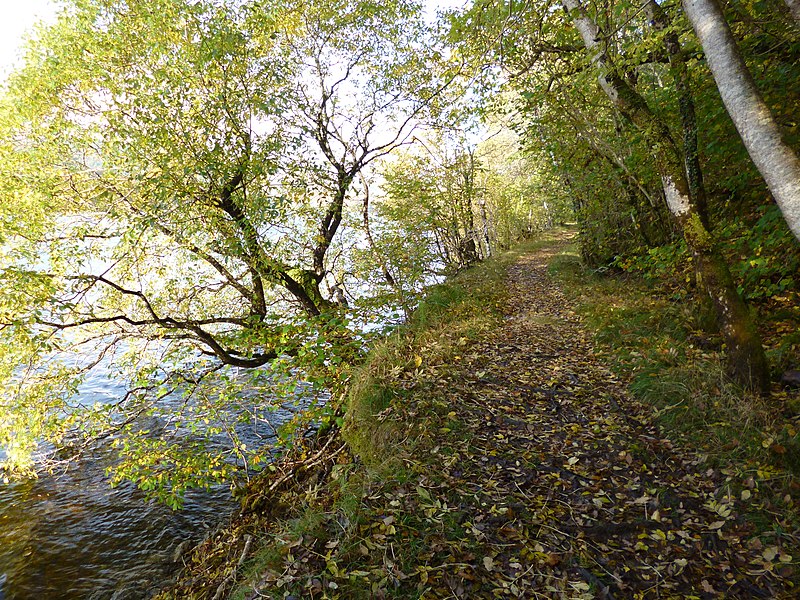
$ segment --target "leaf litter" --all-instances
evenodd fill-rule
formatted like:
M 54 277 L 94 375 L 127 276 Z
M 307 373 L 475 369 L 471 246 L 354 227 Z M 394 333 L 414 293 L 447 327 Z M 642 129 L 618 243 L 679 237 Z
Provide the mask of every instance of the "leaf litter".
M 416 570 L 424 580 L 424 597 L 617 598 L 794 598 L 791 581 L 795 574 L 790 548 L 797 540 L 789 533 L 765 550 L 740 511 L 752 492 L 734 497 L 720 472 L 707 467 L 701 457 L 664 439 L 650 421 L 648 410 L 630 398 L 624 386 L 595 355 L 589 335 L 555 283 L 547 276 L 547 262 L 555 249 L 523 257 L 510 268 L 507 312 L 501 328 L 468 349 L 456 368 L 448 368 L 424 393 L 439 398 L 448 439 L 439 441 L 422 467 L 417 497 L 430 527 L 447 522 L 456 526 L 427 537 L 431 544 L 416 557 Z
M 665 439 L 651 421 L 651 412 L 628 395 L 625 384 L 609 372 L 567 299 L 547 273 L 548 260 L 562 247 L 559 243 L 520 258 L 510 267 L 504 317 L 498 326 L 475 341 L 458 340 L 452 361 L 427 364 L 424 352 L 415 354 L 408 369 L 394 374 L 396 387 L 405 391 L 378 419 L 395 421 L 405 432 L 407 475 L 397 480 L 367 482 L 355 510 L 339 510 L 333 491 L 338 474 L 359 464 L 334 441 L 338 456 L 318 462 L 322 471 L 301 477 L 283 496 L 257 497 L 258 510 L 246 512 L 238 527 L 219 536 L 240 540 L 252 533 L 276 551 L 270 566 L 258 568 L 242 598 L 609 598 L 794 598 L 798 555 L 796 532 L 786 530 L 760 536 L 744 515 L 747 504 L 758 498 L 757 485 L 734 492 L 722 472 L 707 465 L 702 456 Z M 301 505 L 321 508 L 321 518 L 300 535 L 280 524 Z M 209 569 L 209 561 L 195 556 L 196 570 Z M 240 553 L 229 543 L 228 562 Z

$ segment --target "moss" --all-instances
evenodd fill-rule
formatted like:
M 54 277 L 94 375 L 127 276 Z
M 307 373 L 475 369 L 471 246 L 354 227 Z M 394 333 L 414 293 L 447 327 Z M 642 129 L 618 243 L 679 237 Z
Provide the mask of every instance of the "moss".
M 693 210 L 683 221 L 683 232 L 689 246 L 694 253 L 702 252 L 707 253 L 712 252 L 714 248 L 714 241 L 710 233 L 703 223 L 699 213 Z
M 386 382 L 382 382 L 379 376 L 362 372 L 362 376 L 354 379 L 347 397 L 345 419 L 342 433 L 352 452 L 360 458 L 371 470 L 390 470 L 398 466 L 398 456 L 399 451 L 396 447 L 402 438 L 402 432 L 396 427 L 394 419 L 384 418 L 383 414 L 391 405 L 393 398 L 400 393 Z

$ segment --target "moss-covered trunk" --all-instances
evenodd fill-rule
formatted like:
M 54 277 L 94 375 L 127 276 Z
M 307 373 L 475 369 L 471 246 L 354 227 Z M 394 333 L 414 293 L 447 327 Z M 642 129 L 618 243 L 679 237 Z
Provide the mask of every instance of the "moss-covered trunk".
M 755 323 L 745 302 L 739 295 L 727 264 L 719 252 L 713 239 L 697 215 L 693 214 L 684 219 L 682 226 L 685 238 L 693 256 L 698 283 L 702 285 L 714 306 L 718 325 L 727 346 L 726 355 L 732 375 L 737 381 L 750 389 L 765 394 L 769 392 L 769 368 Z

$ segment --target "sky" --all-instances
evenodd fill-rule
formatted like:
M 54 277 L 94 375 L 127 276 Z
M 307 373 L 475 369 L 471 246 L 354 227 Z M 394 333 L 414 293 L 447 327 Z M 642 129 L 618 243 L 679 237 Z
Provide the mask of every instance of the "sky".
M 20 56 L 20 49 L 25 33 L 30 31 L 34 24 L 41 19 L 53 19 L 56 11 L 54 3 L 50 0 L 0 0 L 0 81 L 5 79 L 8 73 Z
M 31 30 L 35 23 L 41 20 L 53 20 L 56 12 L 56 0 L 0 0 L 0 83 L 4 80 L 21 55 L 21 47 L 25 34 Z M 432 13 L 438 8 L 449 8 L 463 5 L 465 0 L 426 0 L 425 4 L 428 11 Z

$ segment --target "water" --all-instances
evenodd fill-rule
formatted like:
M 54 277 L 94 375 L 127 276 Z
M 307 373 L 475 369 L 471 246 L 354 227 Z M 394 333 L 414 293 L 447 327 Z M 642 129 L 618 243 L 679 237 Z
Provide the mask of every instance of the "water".
M 83 459 L 66 473 L 0 486 L 0 600 L 144 599 L 150 597 L 170 580 L 180 564 L 174 560 L 176 551 L 185 541 L 196 542 L 230 515 L 237 507 L 227 488 L 187 493 L 184 509 L 174 512 L 165 506 L 145 500 L 144 494 L 128 483 L 111 489 L 105 476 L 105 470 L 112 458 L 107 452 Z M 98 376 L 88 381 L 81 393 L 93 400 L 118 396 L 125 390 L 103 377 Z M 261 443 L 274 431 L 253 431 L 248 443 Z M 287 410 L 271 414 L 273 423 L 287 420 L 293 414 Z
M 141 493 L 130 484 L 110 489 L 100 464 L 85 462 L 68 474 L 5 486 L 0 493 L 0 568 L 6 579 L 2 589 L 5 599 L 133 599 L 148 598 L 169 580 L 177 565 L 171 558 L 183 540 L 197 541 L 204 531 L 231 514 L 236 505 L 226 490 L 189 495 L 183 511 L 174 512 L 162 505 L 146 501 Z

